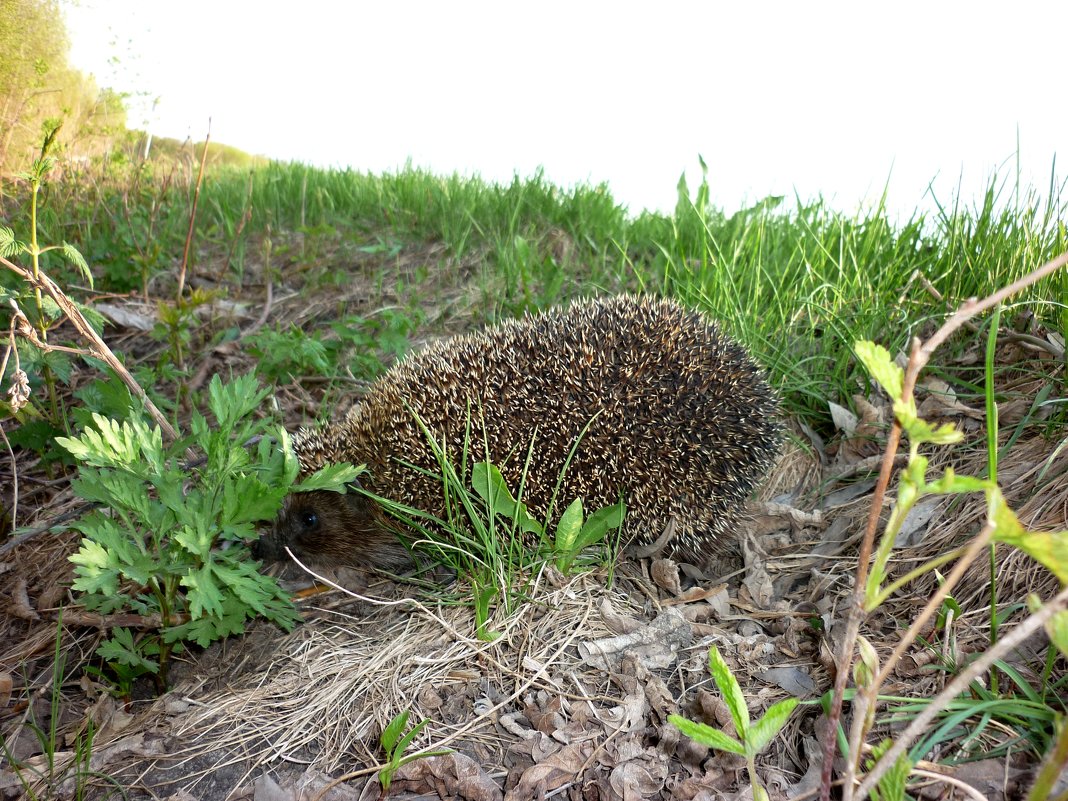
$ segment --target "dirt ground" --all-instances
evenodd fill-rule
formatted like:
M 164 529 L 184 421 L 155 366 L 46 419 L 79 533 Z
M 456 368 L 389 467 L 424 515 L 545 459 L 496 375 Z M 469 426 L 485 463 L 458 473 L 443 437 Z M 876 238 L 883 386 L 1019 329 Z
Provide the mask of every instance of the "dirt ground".
M 56 713 L 57 765 L 73 758 L 77 736 L 94 723 L 89 797 L 102 797 L 120 786 L 129 798 L 218 799 L 379 798 L 380 731 L 393 716 L 409 709 L 412 723 L 429 721 L 408 750 L 445 749 L 450 753 L 414 760 L 396 772 L 389 797 L 439 799 L 682 799 L 745 798 L 750 792 L 743 760 L 693 744 L 666 720 L 671 713 L 729 729 L 730 718 L 708 675 L 708 649 L 715 644 L 738 677 L 753 717 L 783 697 L 803 699 L 783 732 L 756 761 L 771 798 L 807 799 L 818 789 L 822 717 L 816 699 L 832 685 L 834 643 L 845 618 L 859 541 L 869 509 L 889 413 L 885 399 L 869 395 L 830 442 L 795 422 L 782 456 L 721 562 L 703 571 L 667 560 L 621 560 L 615 568 L 567 578 L 548 570 L 535 578 L 528 603 L 491 621 L 501 636 L 490 644 L 476 638 L 471 608 L 430 604 L 412 586 L 365 573 L 328 576 L 356 593 L 332 588 L 299 601 L 305 622 L 289 635 L 261 623 L 240 637 L 181 657 L 169 693 L 119 701 L 86 669 L 103 634 L 68 591 L 76 534 L 63 528 L 81 508 L 64 475 L 49 476 L 24 452 L 0 468 L 4 487 L 19 477 L 18 524 L 29 533 L 0 543 L 0 727 L 13 759 L 42 769 L 45 760 L 30 721 L 47 731 Z M 1068 529 L 1068 454 L 1032 407 L 1036 395 L 1057 373 L 1048 355 L 1006 338 L 998 361 L 1013 365 L 1000 389 L 1004 452 L 999 473 L 1006 496 L 1025 524 L 1035 529 Z M 929 631 L 896 670 L 886 693 L 929 699 L 951 678 L 954 667 L 988 643 L 987 565 L 984 560 L 954 594 L 962 612 L 945 629 Z M 1021 740 L 1005 755 L 983 758 L 1017 736 L 1009 727 L 990 726 L 973 738 L 962 727 L 925 758 L 968 760 L 947 771 L 991 800 L 1020 798 L 1038 757 Z M 909 518 L 892 563 L 895 576 L 970 539 L 982 526 L 982 499 L 926 500 Z M 958 399 L 946 385 L 931 381 L 920 387 L 921 415 L 961 426 L 970 444 L 934 453 L 932 471 L 951 463 L 960 474 L 985 475 L 981 407 Z M 933 588 L 933 577 L 907 587 L 868 619 L 863 633 L 885 658 Z M 1029 591 L 1049 598 L 1057 582 L 1023 555 L 1002 548 L 996 561 L 1002 608 L 1021 603 Z M 1044 634 L 1027 642 L 1009 661 L 1034 687 L 1066 676 L 1064 657 L 1047 662 Z M 320 399 L 313 387 L 289 387 L 277 394 L 289 424 L 318 416 Z M 428 330 L 440 335 L 470 327 L 476 314 L 442 313 L 427 312 Z M 307 321 L 339 307 L 336 296 L 313 312 L 279 302 L 276 316 Z M 6 757 L 0 765 L 0 798 L 17 798 L 24 792 Z M 353 288 L 343 300 L 353 310 L 399 301 Z M 127 330 L 112 344 L 126 353 L 147 352 L 143 334 Z M 454 309 L 470 308 L 468 287 L 438 287 Z M 36 791 L 43 797 L 73 798 L 78 787 L 71 780 Z M 947 784 L 932 779 L 915 794 L 934 799 L 948 795 Z M 232 355 L 213 351 L 199 356 L 204 376 Z M 52 704 L 57 651 L 62 659 L 58 703 Z M 880 733 L 891 734 L 901 723 L 881 716 Z

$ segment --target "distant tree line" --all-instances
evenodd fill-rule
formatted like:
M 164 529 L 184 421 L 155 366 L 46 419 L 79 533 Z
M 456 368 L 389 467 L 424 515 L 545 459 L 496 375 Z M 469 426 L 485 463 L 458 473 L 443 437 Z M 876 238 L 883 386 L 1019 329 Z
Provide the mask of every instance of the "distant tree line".
M 61 125 L 56 141 L 63 152 L 72 157 L 87 157 L 104 152 L 117 135 L 125 135 L 126 113 L 120 96 L 108 89 L 100 90 L 94 80 L 68 65 L 69 40 L 58 0 L 0 0 L 0 176 L 8 176 L 25 170 L 40 146 L 46 132 Z

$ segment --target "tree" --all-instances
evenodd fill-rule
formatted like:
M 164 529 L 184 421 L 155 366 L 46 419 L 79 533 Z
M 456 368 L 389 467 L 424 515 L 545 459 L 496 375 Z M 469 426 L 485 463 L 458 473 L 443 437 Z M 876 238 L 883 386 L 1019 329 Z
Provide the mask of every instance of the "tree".
M 26 163 L 39 144 L 44 126 L 63 120 L 64 130 L 60 142 L 68 144 L 84 134 L 98 110 L 99 93 L 94 81 L 68 66 L 69 41 L 58 0 L 0 0 L 0 174 L 9 173 Z M 113 95 L 108 95 L 106 108 L 114 110 Z

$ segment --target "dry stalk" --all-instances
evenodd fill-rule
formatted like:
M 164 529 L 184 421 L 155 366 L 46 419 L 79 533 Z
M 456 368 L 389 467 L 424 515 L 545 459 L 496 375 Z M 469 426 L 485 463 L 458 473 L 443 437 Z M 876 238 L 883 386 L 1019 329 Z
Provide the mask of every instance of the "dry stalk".
M 87 321 L 77 306 L 53 280 L 40 270 L 37 275 L 0 256 L 0 263 L 12 271 L 37 290 L 43 290 L 52 298 L 78 331 L 89 343 L 90 350 L 95 357 L 100 359 L 113 369 L 127 387 L 144 405 L 146 409 L 166 436 L 172 441 L 179 439 L 176 430 L 153 403 L 138 383 Z
M 178 279 L 178 287 L 176 297 L 176 302 L 180 303 L 183 295 L 189 256 L 194 231 L 196 214 L 210 139 L 211 120 L 209 116 L 207 133 L 204 143 L 190 214 L 189 222 Z
M 829 801 L 836 733 L 840 719 L 842 704 L 861 623 L 866 616 L 863 605 L 867 574 L 884 497 L 893 471 L 894 460 L 900 443 L 901 427 L 895 418 L 891 428 L 863 539 L 859 550 L 857 573 L 849 610 L 846 629 L 836 661 L 837 665 L 833 699 L 823 744 L 824 756 L 821 778 L 821 801 Z M 905 373 L 902 398 L 906 400 L 912 397 L 920 371 L 925 367 L 934 351 L 953 333 L 974 316 L 994 307 L 1008 297 L 1040 280 L 1068 263 L 1068 251 L 1043 265 L 1022 278 L 980 300 L 969 298 L 925 343 L 914 337 Z M 854 746 L 846 761 L 846 780 L 843 785 L 843 801 L 852 801 L 859 753 Z M 866 779 L 860 786 L 866 792 L 872 784 Z M 878 764 L 884 765 L 885 756 Z M 893 669 L 891 662 L 886 669 Z

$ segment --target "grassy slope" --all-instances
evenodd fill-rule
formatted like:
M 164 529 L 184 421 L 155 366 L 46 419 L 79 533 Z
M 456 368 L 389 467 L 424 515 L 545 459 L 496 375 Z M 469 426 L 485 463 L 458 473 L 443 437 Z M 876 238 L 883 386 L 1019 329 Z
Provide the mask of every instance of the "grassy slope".
M 849 348 L 857 338 L 875 338 L 895 352 L 964 298 L 984 294 L 1015 279 L 1068 246 L 1059 192 L 1044 201 L 1031 194 L 1014 203 L 1002 203 L 996 182 L 975 208 L 947 208 L 933 218 L 916 217 L 895 228 L 880 209 L 855 217 L 834 212 L 819 201 L 797 205 L 770 199 L 730 216 L 707 206 L 707 187 L 698 187 L 695 201 L 683 190 L 675 214 L 629 216 L 602 186 L 560 190 L 539 176 L 502 185 L 412 170 L 382 175 L 316 169 L 297 164 L 274 164 L 250 171 L 226 166 L 209 169 L 199 202 L 197 257 L 215 274 L 229 261 L 231 277 L 242 277 L 246 261 L 262 260 L 267 240 L 277 255 L 289 236 L 299 232 L 300 254 L 287 254 L 289 269 L 343 273 L 353 253 L 437 253 L 422 272 L 456 270 L 473 263 L 480 270 L 481 308 L 488 319 L 547 306 L 573 295 L 629 288 L 676 295 L 719 318 L 767 364 L 791 411 L 819 426 L 827 421 L 827 400 L 842 401 L 863 387 Z M 68 240 L 81 247 L 97 275 L 97 289 L 131 290 L 149 276 L 152 288 L 172 280 L 186 234 L 195 163 L 165 158 L 140 176 L 122 164 L 91 186 L 60 185 L 50 190 L 42 217 L 43 241 Z M 1054 276 L 1025 295 L 1035 315 L 1054 330 L 1064 332 L 1066 279 Z M 10 197 L 1 215 L 18 229 L 27 216 Z

